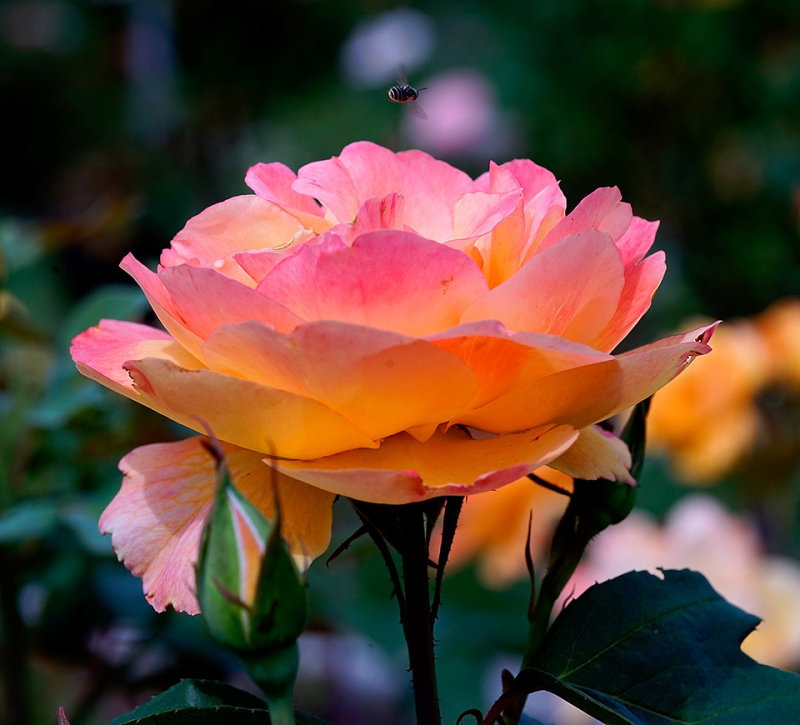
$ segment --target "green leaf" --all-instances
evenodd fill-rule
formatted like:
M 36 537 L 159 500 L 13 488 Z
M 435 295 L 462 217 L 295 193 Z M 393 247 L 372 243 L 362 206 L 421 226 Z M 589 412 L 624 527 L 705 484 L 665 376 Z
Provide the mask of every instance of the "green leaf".
M 36 500 L 19 502 L 0 514 L 0 544 L 17 544 L 21 542 L 44 537 L 55 527 L 59 519 L 58 507 L 56 501 Z
M 190 725 L 194 723 L 217 723 L 227 725 L 251 725 L 255 723 L 269 724 L 268 710 L 264 701 L 252 694 L 221 682 L 189 679 L 182 681 L 138 708 L 113 720 L 111 725 L 123 725 L 136 723 L 142 725 Z M 324 720 L 297 711 L 296 716 L 298 725 L 324 725 Z
M 794 721 L 800 711 L 800 676 L 757 663 L 742 652 L 739 645 L 760 621 L 721 598 L 699 572 L 664 570 L 663 579 L 645 572 L 632 572 L 594 586 L 567 606 L 554 622 L 530 667 L 520 674 L 514 687 L 527 691 L 548 690 L 604 722 L 613 724 L 654 725 L 701 722 L 705 725 L 734 725 L 745 722 L 774 723 Z

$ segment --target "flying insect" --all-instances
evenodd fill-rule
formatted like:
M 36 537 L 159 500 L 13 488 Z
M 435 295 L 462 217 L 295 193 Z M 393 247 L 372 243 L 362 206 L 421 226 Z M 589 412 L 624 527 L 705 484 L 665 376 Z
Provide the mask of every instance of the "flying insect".
M 387 93 L 390 100 L 399 103 L 410 103 L 409 108 L 413 114 L 421 118 L 427 118 L 422 108 L 416 103 L 422 91 L 427 89 L 424 87 L 418 89 L 408 84 L 407 79 L 403 76 L 398 80 L 397 84 L 388 89 Z

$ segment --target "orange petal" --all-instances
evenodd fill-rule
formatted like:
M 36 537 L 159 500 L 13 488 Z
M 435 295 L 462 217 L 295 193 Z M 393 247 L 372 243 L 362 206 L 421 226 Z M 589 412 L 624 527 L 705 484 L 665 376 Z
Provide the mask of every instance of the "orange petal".
M 510 333 L 497 321 L 483 321 L 459 326 L 445 332 L 426 338 L 433 344 L 461 359 L 475 375 L 478 381 L 478 389 L 470 404 L 470 408 L 478 408 L 525 383 L 552 375 L 556 372 L 610 359 L 608 355 L 588 347 L 553 336 L 534 333 Z
M 523 432 L 482 439 L 473 439 L 461 428 L 452 428 L 447 433 L 439 432 L 422 444 L 404 432 L 384 440 L 377 450 L 354 450 L 314 461 L 273 460 L 273 466 L 290 476 L 331 492 L 365 501 L 396 504 L 423 500 L 439 496 L 471 494 L 498 488 L 525 475 L 563 453 L 579 436 L 570 426 L 555 427 L 548 425 Z
M 293 393 L 265 387 L 257 383 L 207 370 L 187 370 L 167 360 L 149 358 L 129 362 L 125 365 L 140 396 L 140 402 L 188 427 L 202 432 L 207 425 L 218 438 L 241 447 L 292 458 L 315 458 L 353 448 L 378 446 L 371 438 L 345 418 L 318 402 Z
M 466 408 L 477 387 L 475 376 L 458 358 L 425 341 L 382 330 L 333 321 L 323 321 L 301 325 L 289 335 L 283 335 L 265 324 L 253 321 L 221 327 L 202 347 L 206 362 L 214 370 L 319 401 L 348 419 L 375 440 L 411 427 L 427 425 L 433 429 Z
M 537 246 L 558 221 L 564 217 L 566 201 L 553 174 L 549 171 L 527 160 L 514 160 L 499 166 L 491 162 L 489 171 L 477 179 L 476 183 L 482 190 L 495 192 L 521 188 L 523 195 L 520 209 L 495 227 L 491 235 L 477 244 L 485 261 L 484 270 L 492 289 L 518 271 L 526 254 Z
M 115 552 L 131 571 L 142 578 L 145 596 L 158 612 L 171 605 L 177 610 L 193 614 L 199 611 L 195 595 L 195 565 L 202 531 L 211 507 L 216 483 L 215 462 L 202 444 L 203 438 L 197 437 L 179 442 L 147 445 L 136 449 L 123 458 L 119 466 L 125 476 L 121 489 L 100 518 L 100 533 L 110 533 Z M 233 480 L 242 493 L 270 519 L 275 518 L 272 482 L 277 485 L 282 515 L 282 533 L 298 563 L 303 568 L 327 548 L 330 537 L 332 495 L 276 473 L 264 464 L 262 454 L 225 445 L 227 462 Z
M 550 466 L 572 477 L 588 480 L 603 479 L 622 482 L 635 486 L 635 481 L 630 474 L 631 454 L 626 444 L 613 434 L 597 426 L 591 426 L 581 430 L 578 440 L 562 455 L 550 462 Z
M 710 325 L 682 335 L 667 338 L 616 357 L 558 372 L 552 375 L 523 383 L 491 402 L 452 421 L 497 433 L 531 428 L 549 422 L 572 425 L 577 429 L 585 428 L 631 407 L 665 385 L 688 365 L 694 357 L 708 353 L 712 349 L 706 344 L 716 325 Z

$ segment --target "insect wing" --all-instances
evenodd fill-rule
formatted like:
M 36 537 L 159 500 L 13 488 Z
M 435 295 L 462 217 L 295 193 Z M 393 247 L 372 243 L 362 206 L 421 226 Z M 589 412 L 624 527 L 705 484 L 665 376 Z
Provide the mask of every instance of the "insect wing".
M 417 100 L 412 100 L 406 104 L 410 111 L 412 115 L 422 120 L 427 119 L 427 115 Z

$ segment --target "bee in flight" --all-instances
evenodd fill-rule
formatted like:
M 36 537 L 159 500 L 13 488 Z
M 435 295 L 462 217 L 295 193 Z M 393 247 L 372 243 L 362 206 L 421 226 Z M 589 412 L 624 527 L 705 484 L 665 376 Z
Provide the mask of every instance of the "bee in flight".
M 399 103 L 410 103 L 409 107 L 412 113 L 421 118 L 426 118 L 426 115 L 416 102 L 422 91 L 427 89 L 425 87 L 418 89 L 409 85 L 404 75 L 398 80 L 397 84 L 391 87 L 387 92 L 390 100 Z

